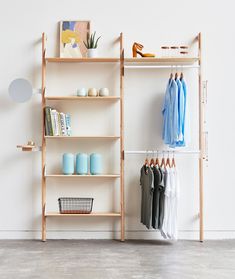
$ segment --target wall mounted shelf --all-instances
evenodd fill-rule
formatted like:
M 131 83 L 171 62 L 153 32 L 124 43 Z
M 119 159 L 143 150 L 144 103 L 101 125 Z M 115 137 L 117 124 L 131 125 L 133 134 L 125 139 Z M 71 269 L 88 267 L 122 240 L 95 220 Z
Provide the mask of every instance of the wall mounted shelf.
M 93 140 L 91 139 L 97 140 L 101 139 L 102 140 L 116 140 L 120 139 L 120 136 L 45 136 L 46 139 L 63 139 L 74 140 L 78 139 L 76 140 L 82 139 L 80 140 L 84 139 L 89 140 L 89 139 Z
M 86 179 L 93 178 L 118 178 L 121 176 L 118 174 L 110 174 L 94 175 L 78 175 L 74 174 L 70 175 L 58 174 L 48 174 L 44 176 L 47 178 L 54 178 L 52 177 L 57 178 L 88 178 Z
M 60 101 L 60 100 L 64 101 L 68 100 L 66 101 L 116 101 L 120 100 L 120 98 L 119 96 L 115 96 L 99 97 L 100 96 L 95 97 L 91 97 L 87 96 L 88 97 L 69 96 L 48 96 L 44 98 L 49 101 L 51 100 L 55 100 Z
M 46 62 L 57 63 L 116 63 L 120 62 L 120 58 L 85 58 L 68 58 L 52 57 L 48 57 L 44 59 Z
M 37 151 L 41 151 L 41 147 L 39 146 L 24 145 L 17 145 L 16 147 L 20 149 L 22 150 L 20 151 L 32 152 Z
M 195 57 L 178 57 L 160 58 L 146 58 L 142 57 L 144 58 L 125 58 L 124 61 L 125 65 L 127 62 L 128 64 L 132 63 L 139 64 L 149 63 L 162 64 L 193 64 L 199 61 L 199 58 Z

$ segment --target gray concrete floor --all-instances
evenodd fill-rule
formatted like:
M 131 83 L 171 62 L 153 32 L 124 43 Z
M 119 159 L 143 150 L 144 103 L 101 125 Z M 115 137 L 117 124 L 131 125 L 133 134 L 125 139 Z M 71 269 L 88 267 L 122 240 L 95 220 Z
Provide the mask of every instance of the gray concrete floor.
M 0 240 L 0 279 L 40 278 L 51 279 L 67 278 L 84 279 L 155 279 L 159 278 L 170 279 L 194 279 L 198 278 L 203 279 L 217 278 L 222 279 L 224 278 L 235 279 L 235 240 L 217 241 L 206 241 L 203 244 L 195 241 L 179 241 L 175 243 L 171 243 L 163 241 L 145 241 L 139 240 L 122 243 L 118 241 L 106 240 L 49 240 L 45 243 L 38 241 L 20 241 Z

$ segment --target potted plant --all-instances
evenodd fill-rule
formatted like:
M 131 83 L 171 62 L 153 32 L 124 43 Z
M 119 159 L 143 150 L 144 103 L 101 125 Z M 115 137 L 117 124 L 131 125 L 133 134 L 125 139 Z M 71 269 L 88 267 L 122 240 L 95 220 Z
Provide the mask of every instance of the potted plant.
M 87 39 L 85 43 L 84 41 L 84 44 L 88 50 L 88 57 L 90 58 L 97 57 L 97 48 L 98 42 L 101 36 L 96 39 L 95 37 L 96 35 L 96 30 L 95 32 L 91 34 L 87 33 Z

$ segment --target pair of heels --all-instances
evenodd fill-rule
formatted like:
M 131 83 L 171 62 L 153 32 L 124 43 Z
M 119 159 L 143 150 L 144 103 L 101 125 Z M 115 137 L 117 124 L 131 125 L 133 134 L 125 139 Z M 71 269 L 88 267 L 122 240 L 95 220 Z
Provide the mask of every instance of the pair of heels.
M 137 57 L 137 53 L 138 54 L 142 57 L 155 57 L 155 54 L 147 53 L 143 53 L 141 52 L 144 46 L 136 42 L 135 41 L 132 47 L 132 49 L 133 57 Z

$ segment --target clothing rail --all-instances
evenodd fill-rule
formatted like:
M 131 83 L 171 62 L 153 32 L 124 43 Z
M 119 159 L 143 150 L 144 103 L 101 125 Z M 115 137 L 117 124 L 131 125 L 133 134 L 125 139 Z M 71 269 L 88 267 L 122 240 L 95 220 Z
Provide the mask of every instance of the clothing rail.
M 127 69 L 156 69 L 154 68 L 159 69 L 173 69 L 173 68 L 175 69 L 180 68 L 178 69 L 193 68 L 200 68 L 200 66 L 198 65 L 124 65 L 124 68 Z
M 138 150 L 134 151 L 127 150 L 123 152 L 125 153 L 123 154 L 148 154 L 146 155 L 151 154 L 169 154 L 167 153 L 176 154 L 199 154 L 202 152 L 199 150 L 145 150 L 147 151 L 142 150 Z

